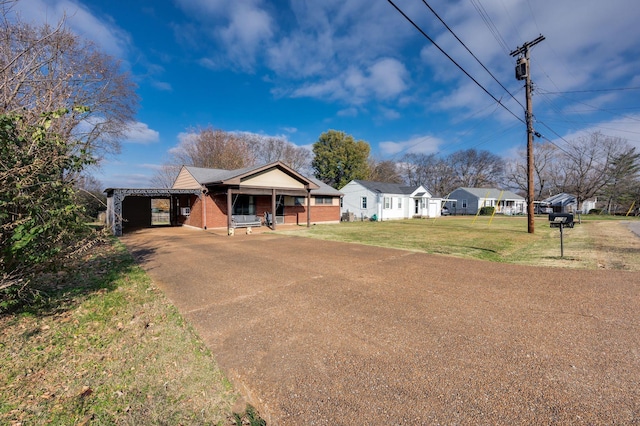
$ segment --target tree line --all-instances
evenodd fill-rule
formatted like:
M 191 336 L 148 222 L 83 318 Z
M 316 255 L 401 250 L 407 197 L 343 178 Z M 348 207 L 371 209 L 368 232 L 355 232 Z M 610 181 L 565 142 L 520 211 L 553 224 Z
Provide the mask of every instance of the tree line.
M 170 187 L 181 165 L 227 169 L 237 169 L 279 160 L 299 171 L 310 174 L 338 190 L 354 179 L 418 186 L 422 185 L 437 197 L 445 197 L 458 187 L 496 187 L 513 190 L 527 198 L 526 152 L 523 148 L 515 158 L 505 159 L 488 151 L 472 149 L 460 150 L 447 155 L 409 153 L 395 160 L 377 160 L 372 156 L 370 144 L 340 130 L 329 130 L 321 134 L 312 146 L 312 151 L 294 145 L 286 140 L 247 133 L 231 133 L 209 127 L 192 132 L 187 140 L 173 153 L 172 158 L 155 177 L 155 184 Z M 579 207 L 583 201 L 596 197 L 605 202 L 605 209 L 610 213 L 618 212 L 640 200 L 640 154 L 624 139 L 594 133 L 570 141 L 563 147 L 547 142 L 534 143 L 536 201 L 564 192 L 576 195 Z

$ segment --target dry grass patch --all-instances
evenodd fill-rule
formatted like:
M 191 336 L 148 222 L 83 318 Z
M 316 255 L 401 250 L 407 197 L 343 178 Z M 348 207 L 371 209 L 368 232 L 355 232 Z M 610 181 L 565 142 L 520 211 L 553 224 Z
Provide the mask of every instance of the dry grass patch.
M 124 424 L 234 424 L 231 408 L 236 396 L 229 382 L 218 368 L 212 355 L 196 334 L 141 269 L 133 265 L 132 259 L 120 244 L 101 246 L 99 256 L 93 257 L 68 274 L 51 275 L 45 303 L 23 307 L 16 312 L 0 316 L 0 327 L 3 331 L 0 340 L 0 424 Z
M 527 217 L 474 217 L 456 216 L 433 219 L 418 219 L 378 222 L 354 222 L 335 225 L 319 225 L 289 232 L 313 238 L 357 243 L 459 257 L 509 263 L 566 268 L 640 270 L 640 239 L 627 228 L 626 221 L 638 219 L 614 220 L 595 220 L 587 218 L 573 228 L 564 230 L 564 257 L 561 257 L 560 234 L 558 228 L 550 228 L 547 217 L 536 217 L 534 234 L 527 233 Z

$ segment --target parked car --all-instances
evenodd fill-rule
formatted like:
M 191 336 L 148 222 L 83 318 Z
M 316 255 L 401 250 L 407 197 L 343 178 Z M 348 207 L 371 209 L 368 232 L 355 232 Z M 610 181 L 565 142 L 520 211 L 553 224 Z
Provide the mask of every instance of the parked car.
M 441 210 L 441 215 L 444 216 L 450 215 L 449 209 L 447 207 L 443 207 Z

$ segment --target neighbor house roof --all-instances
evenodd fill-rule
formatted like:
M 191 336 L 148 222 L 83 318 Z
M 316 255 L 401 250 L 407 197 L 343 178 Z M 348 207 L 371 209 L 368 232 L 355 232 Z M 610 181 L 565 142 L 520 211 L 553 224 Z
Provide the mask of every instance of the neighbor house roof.
M 510 191 L 506 190 L 502 190 L 495 188 L 478 188 L 462 187 L 457 189 L 465 191 L 473 195 L 478 198 L 482 198 L 510 200 L 524 200 L 524 198 Z
M 409 195 L 413 193 L 419 186 L 411 187 L 400 184 L 388 183 L 371 181 L 359 180 L 355 180 L 353 181 L 368 189 L 372 191 L 388 194 L 402 194 Z
M 546 203 L 553 205 L 561 205 L 565 206 L 571 204 L 576 203 L 576 197 L 573 195 L 565 193 L 559 193 L 548 198 L 542 201 Z
M 311 194 L 314 195 L 338 196 L 342 196 L 342 193 L 336 189 L 314 178 L 307 178 L 315 184 L 320 188 L 311 190 Z

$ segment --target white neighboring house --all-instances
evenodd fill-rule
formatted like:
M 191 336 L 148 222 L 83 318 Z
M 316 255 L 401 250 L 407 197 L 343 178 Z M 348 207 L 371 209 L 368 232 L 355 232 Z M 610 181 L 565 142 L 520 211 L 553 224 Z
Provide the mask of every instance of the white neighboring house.
M 461 187 L 451 192 L 449 196 L 445 201 L 445 206 L 451 214 L 470 214 L 475 215 L 481 207 L 495 207 L 495 212 L 507 215 L 526 214 L 526 200 L 522 197 L 510 191 L 493 188 L 477 188 Z
M 441 215 L 441 199 L 433 197 L 423 186 L 411 187 L 397 184 L 358 180 L 353 180 L 339 190 L 343 193 L 341 209 L 342 216 L 353 214 L 355 220 L 364 220 L 374 218 L 379 221 L 397 219 L 405 219 L 415 217 L 436 217 Z

